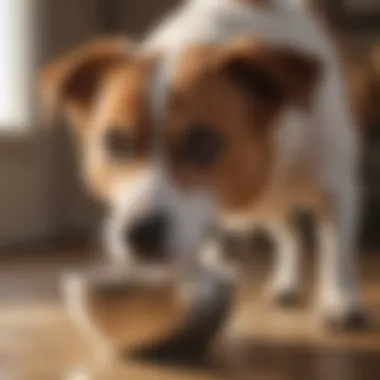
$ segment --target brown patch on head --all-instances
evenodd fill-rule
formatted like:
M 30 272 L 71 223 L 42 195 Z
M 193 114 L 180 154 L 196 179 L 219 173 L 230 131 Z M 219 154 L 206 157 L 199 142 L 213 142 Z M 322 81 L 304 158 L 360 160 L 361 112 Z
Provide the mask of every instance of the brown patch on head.
M 318 78 L 318 65 L 313 59 L 286 49 L 269 47 L 243 40 L 239 40 L 225 46 L 194 46 L 184 53 L 173 81 L 172 100 L 169 110 L 168 135 L 169 156 L 176 179 L 184 186 L 205 187 L 213 191 L 225 208 L 233 210 L 244 208 L 258 197 L 261 189 L 267 182 L 273 165 L 273 152 L 271 133 L 281 114 L 281 110 L 287 105 L 294 105 L 298 107 L 307 107 L 312 100 L 312 94 Z

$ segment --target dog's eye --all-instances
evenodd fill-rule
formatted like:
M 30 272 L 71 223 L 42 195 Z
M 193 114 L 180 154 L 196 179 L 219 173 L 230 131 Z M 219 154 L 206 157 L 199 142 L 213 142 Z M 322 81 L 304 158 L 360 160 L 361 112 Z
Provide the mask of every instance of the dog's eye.
M 215 129 L 203 124 L 194 124 L 189 127 L 186 135 L 180 146 L 179 153 L 179 158 L 183 164 L 191 166 L 204 166 L 213 164 L 218 159 L 224 148 L 225 142 L 221 135 Z
M 112 158 L 119 160 L 124 160 L 129 158 L 132 154 L 133 150 L 132 141 L 130 136 L 127 132 L 119 130 L 108 131 L 104 138 L 104 145 L 107 152 Z

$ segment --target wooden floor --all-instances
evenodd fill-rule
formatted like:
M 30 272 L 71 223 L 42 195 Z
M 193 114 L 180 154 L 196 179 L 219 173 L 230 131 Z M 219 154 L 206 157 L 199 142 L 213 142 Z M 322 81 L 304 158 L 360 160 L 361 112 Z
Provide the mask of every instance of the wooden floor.
M 130 361 L 102 367 L 93 362 L 91 350 L 69 321 L 60 302 L 59 281 L 61 274 L 71 269 L 80 267 L 93 260 L 93 255 L 82 249 L 52 250 L 46 253 L 32 252 L 0 256 L 0 380 L 59 380 L 63 379 L 80 380 L 140 380 L 182 380 L 225 379 L 238 380 L 242 379 L 275 380 L 374 380 L 380 378 L 380 254 L 366 254 L 362 259 L 363 288 L 367 304 L 372 316 L 373 330 L 364 333 L 348 335 L 334 335 L 323 333 L 316 328 L 307 302 L 303 308 L 286 312 L 275 310 L 265 303 L 260 295 L 260 285 L 263 279 L 264 267 L 258 264 L 252 285 L 253 290 L 249 296 L 243 294 L 223 335 L 217 355 L 206 364 L 185 368 L 137 363 Z M 90 377 L 83 376 L 88 371 L 92 372 Z

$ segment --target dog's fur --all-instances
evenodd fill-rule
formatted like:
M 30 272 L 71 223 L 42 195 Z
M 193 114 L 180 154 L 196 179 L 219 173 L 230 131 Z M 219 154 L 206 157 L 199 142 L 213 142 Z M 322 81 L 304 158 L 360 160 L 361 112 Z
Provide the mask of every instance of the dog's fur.
M 122 238 L 122 230 L 134 222 L 135 218 L 163 208 L 172 221 L 167 250 L 178 253 L 188 261 L 199 251 L 207 236 L 208 227 L 219 221 L 225 228 L 239 230 L 252 224 L 262 204 L 283 204 L 285 190 L 305 181 L 312 183 L 315 209 L 319 210 L 320 276 L 317 307 L 324 319 L 345 323 L 356 317 L 361 307 L 355 276 L 356 235 L 359 189 L 357 174 L 359 147 L 356 127 L 348 105 L 346 85 L 336 50 L 321 24 L 290 1 L 191 0 L 184 3 L 137 49 L 115 41 L 104 41 L 79 49 L 70 56 L 52 65 L 44 75 L 44 85 L 50 105 L 61 105 L 75 126 L 84 157 L 84 172 L 89 186 L 111 205 L 112 212 L 107 234 L 110 250 L 118 261 L 135 261 L 136 257 Z M 287 224 L 271 212 L 266 212 L 266 218 L 279 243 L 277 266 L 270 290 L 277 296 L 298 291 L 298 246 Z M 226 142 L 223 153 L 211 166 L 199 167 L 180 160 L 179 150 L 193 124 L 210 127 Z M 118 161 L 104 149 L 103 138 L 116 129 L 128 135 L 133 144 L 133 156 Z M 220 258 L 213 243 L 210 249 L 202 250 L 205 262 L 214 262 Z

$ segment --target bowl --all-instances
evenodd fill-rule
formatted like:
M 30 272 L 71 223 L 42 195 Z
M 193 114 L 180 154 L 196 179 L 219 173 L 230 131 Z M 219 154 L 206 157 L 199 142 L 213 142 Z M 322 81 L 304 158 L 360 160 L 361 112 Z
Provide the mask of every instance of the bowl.
M 107 268 L 103 267 L 78 273 L 70 273 L 64 277 L 63 290 L 66 307 L 73 322 L 86 339 L 90 342 L 97 352 L 120 353 L 128 357 L 151 360 L 185 362 L 199 360 L 207 351 L 214 338 L 222 328 L 228 319 L 233 297 L 233 284 L 230 278 L 219 272 L 208 269 L 201 269 L 181 279 L 173 268 L 163 267 L 144 267 L 132 270 L 120 268 Z

